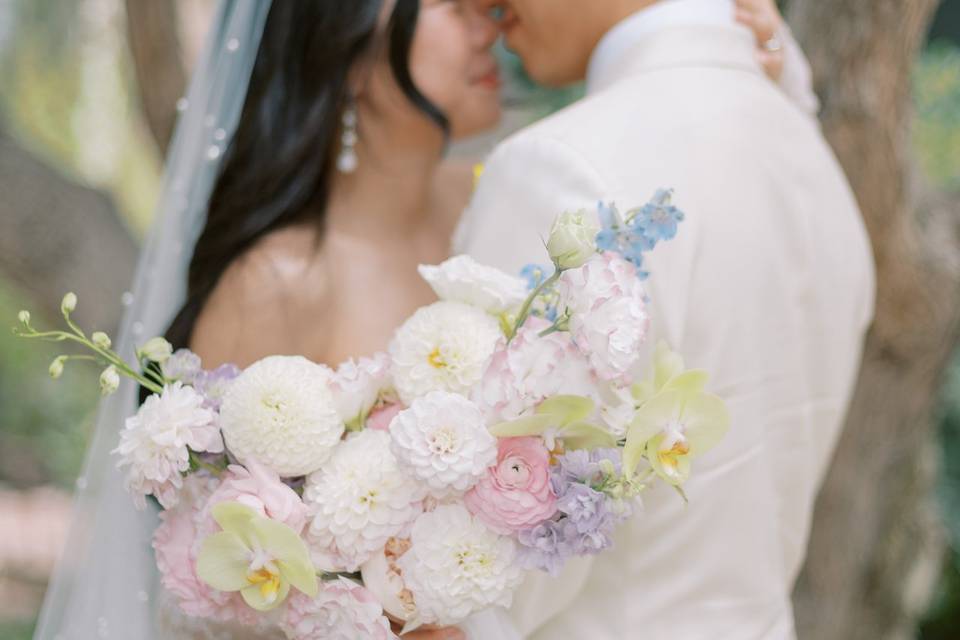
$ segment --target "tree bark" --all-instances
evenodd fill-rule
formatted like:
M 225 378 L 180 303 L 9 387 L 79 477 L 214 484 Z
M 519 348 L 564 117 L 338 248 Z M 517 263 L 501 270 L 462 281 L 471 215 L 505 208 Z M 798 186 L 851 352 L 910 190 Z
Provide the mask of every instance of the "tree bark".
M 914 167 L 910 138 L 912 71 L 938 0 L 792 0 L 788 18 L 812 63 L 815 87 L 823 102 L 822 126 L 856 193 L 874 248 L 878 278 L 876 318 L 866 343 L 862 370 L 845 428 L 817 504 L 807 560 L 794 595 L 799 637 L 812 640 L 889 640 L 915 637 L 915 621 L 926 607 L 939 574 L 944 542 L 934 507 L 932 489 L 935 468 L 933 410 L 944 373 L 960 333 L 960 198 L 931 192 Z
M 128 40 L 136 74 L 144 115 L 161 154 L 165 153 L 171 139 L 176 121 L 176 102 L 183 95 L 187 83 L 186 70 L 182 60 L 176 3 L 172 0 L 127 0 L 126 7 Z
M 80 302 L 74 315 L 83 326 L 111 331 L 118 325 L 121 311 L 121 294 L 131 283 L 137 252 L 135 242 L 108 199 L 101 193 L 71 182 L 21 148 L 0 129 L 0 237 L 0 274 L 30 296 L 35 309 L 46 313 L 47 318 L 54 319 L 59 316 L 59 303 L 65 292 L 72 290 L 78 294 Z M 0 323 L 12 326 L 15 319 L 5 318 Z

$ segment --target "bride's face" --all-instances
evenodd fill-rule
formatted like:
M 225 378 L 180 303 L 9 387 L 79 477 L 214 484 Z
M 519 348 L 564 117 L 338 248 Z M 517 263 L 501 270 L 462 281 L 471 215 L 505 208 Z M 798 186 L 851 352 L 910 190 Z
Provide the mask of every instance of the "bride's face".
M 496 25 L 489 16 L 480 12 L 472 0 L 422 0 L 419 17 L 410 56 L 410 70 L 414 82 L 421 92 L 446 115 L 450 123 L 452 137 L 457 138 L 472 135 L 497 125 L 500 115 L 500 79 L 498 66 L 491 48 L 498 35 Z
M 407 65 L 414 85 L 449 120 L 451 137 L 460 138 L 479 133 L 496 125 L 501 115 L 499 69 L 491 48 L 498 35 L 495 23 L 489 16 L 479 11 L 472 0 L 422 0 Z M 405 97 L 401 97 L 389 71 L 377 74 L 381 79 L 390 78 L 391 90 L 376 93 L 380 108 L 399 107 L 404 113 L 393 112 L 398 117 L 411 116 L 424 119 L 424 113 Z

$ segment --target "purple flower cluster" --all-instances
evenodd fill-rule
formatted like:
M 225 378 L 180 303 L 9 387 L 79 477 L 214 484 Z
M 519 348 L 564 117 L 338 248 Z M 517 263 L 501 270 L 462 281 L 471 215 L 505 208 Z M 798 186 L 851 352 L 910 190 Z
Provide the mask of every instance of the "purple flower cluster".
M 626 516 L 611 509 L 610 498 L 602 489 L 612 468 L 615 474 L 619 474 L 619 452 L 615 449 L 599 449 L 591 452 L 576 450 L 559 457 L 558 463 L 551 468 L 551 483 L 557 498 L 557 515 L 533 528 L 519 532 L 520 558 L 527 568 L 543 570 L 556 577 L 567 558 L 598 553 L 611 545 L 613 530 Z
M 202 371 L 197 374 L 193 383 L 195 389 L 205 397 L 205 405 L 215 411 L 219 411 L 224 396 L 231 382 L 242 372 L 239 368 L 231 364 L 224 364 L 211 371 Z
M 225 364 L 212 371 L 207 371 L 202 369 L 200 357 L 188 349 L 179 349 L 168 358 L 162 365 L 163 376 L 169 380 L 179 381 L 191 386 L 205 398 L 204 406 L 218 412 L 229 383 L 242 372 L 239 368 L 231 364 Z

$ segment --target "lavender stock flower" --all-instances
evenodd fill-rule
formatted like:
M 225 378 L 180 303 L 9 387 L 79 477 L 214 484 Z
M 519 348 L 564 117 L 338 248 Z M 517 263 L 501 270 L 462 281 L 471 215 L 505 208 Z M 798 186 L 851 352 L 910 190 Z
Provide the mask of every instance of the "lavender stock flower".
M 225 364 L 212 371 L 201 371 L 195 377 L 193 384 L 194 388 L 205 397 L 205 406 L 218 412 L 229 384 L 242 372 L 239 368 L 231 364 Z

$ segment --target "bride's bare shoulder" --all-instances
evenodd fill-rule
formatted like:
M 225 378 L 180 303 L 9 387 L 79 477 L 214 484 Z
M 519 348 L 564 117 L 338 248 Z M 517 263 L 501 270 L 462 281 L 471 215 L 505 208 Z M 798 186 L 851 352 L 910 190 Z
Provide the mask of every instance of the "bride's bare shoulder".
M 202 359 L 206 369 L 227 362 L 245 366 L 267 355 L 304 353 L 306 343 L 322 333 L 322 319 L 311 313 L 326 293 L 326 280 L 315 231 L 299 225 L 272 232 L 231 263 L 222 276 L 199 316 L 192 336 L 191 347 Z M 303 320 L 306 314 L 313 316 L 309 324 Z
M 435 175 L 434 186 L 435 201 L 438 205 L 438 217 L 446 222 L 450 226 L 449 231 L 452 233 L 469 201 L 473 191 L 475 162 L 465 159 L 455 158 L 444 161 L 438 168 Z

